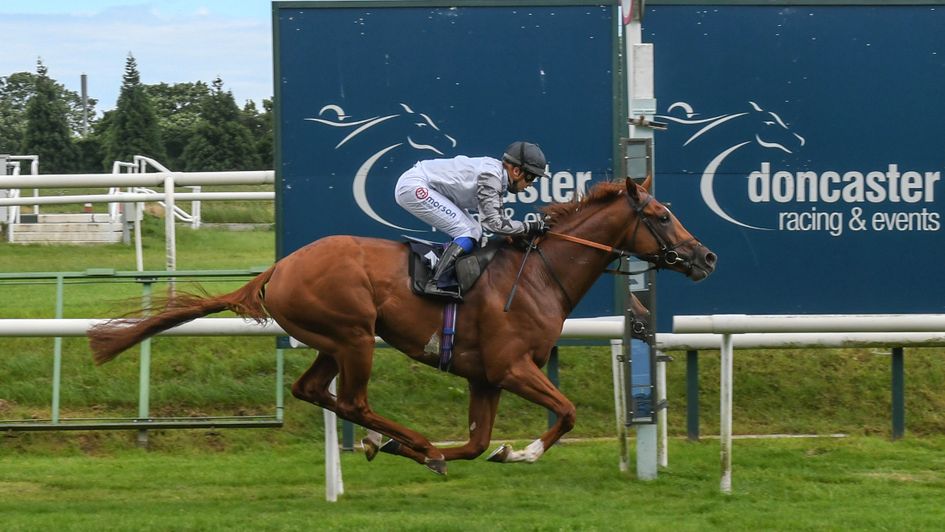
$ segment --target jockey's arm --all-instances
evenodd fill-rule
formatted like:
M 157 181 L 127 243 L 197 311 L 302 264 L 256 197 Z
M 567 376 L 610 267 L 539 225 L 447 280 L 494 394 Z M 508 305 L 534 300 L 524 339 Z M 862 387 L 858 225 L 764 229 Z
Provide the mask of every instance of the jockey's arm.
M 511 219 L 505 216 L 502 206 L 501 181 L 500 177 L 490 172 L 484 172 L 479 175 L 477 185 L 477 193 L 480 223 L 487 230 L 500 235 L 517 235 L 526 233 L 526 225 L 522 222 Z

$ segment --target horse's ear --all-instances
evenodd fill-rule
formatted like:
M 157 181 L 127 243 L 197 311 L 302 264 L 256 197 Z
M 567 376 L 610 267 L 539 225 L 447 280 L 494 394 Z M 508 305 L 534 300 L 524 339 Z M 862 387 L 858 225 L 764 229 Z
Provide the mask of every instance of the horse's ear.
M 625 182 L 627 186 L 627 196 L 631 196 L 629 198 L 635 201 L 639 199 L 640 195 L 637 191 L 637 184 L 633 182 L 633 180 L 628 177 Z
M 646 193 L 652 193 L 652 175 L 647 175 L 646 179 L 644 181 L 641 186 L 648 192 Z
M 633 201 L 638 202 L 640 199 L 638 184 L 630 178 L 626 178 L 626 186 L 628 195 Z

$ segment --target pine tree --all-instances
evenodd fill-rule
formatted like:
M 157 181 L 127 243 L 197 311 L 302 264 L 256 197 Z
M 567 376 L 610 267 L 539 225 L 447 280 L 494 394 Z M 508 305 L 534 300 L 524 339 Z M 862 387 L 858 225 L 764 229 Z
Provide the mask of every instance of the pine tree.
M 240 110 L 236 104 L 231 92 L 222 90 L 223 82 L 219 77 L 212 84 L 211 94 L 204 99 L 201 112 L 201 118 L 196 126 L 194 133 L 184 150 L 182 156 L 186 171 L 220 171 L 253 169 L 260 165 L 252 134 L 248 128 L 240 122 Z
M 160 162 L 165 158 L 165 152 L 154 108 L 141 82 L 134 56 L 129 53 L 126 63 L 122 86 L 115 110 L 109 122 L 104 144 L 106 156 L 105 166 L 110 166 L 112 161 L 131 161 L 135 154 L 150 157 Z
M 64 102 L 59 96 L 55 82 L 47 76 L 47 68 L 40 59 L 37 63 L 37 76 L 35 80 L 35 91 L 28 101 L 25 112 L 26 124 L 22 143 L 19 148 L 20 154 L 39 155 L 40 167 L 44 173 L 67 173 L 75 170 L 78 160 L 78 151 L 73 141 L 67 118 L 68 111 Z

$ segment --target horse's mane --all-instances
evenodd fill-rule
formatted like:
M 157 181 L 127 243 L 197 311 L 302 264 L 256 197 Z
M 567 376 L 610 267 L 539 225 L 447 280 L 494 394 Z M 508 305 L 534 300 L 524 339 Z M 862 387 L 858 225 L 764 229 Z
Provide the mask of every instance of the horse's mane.
M 542 213 L 546 215 L 549 225 L 553 225 L 570 215 L 575 213 L 587 206 L 608 201 L 617 195 L 626 190 L 626 185 L 624 181 L 604 181 L 593 186 L 584 196 L 579 198 L 576 195 L 574 200 L 568 202 L 554 203 L 546 206 L 541 209 Z

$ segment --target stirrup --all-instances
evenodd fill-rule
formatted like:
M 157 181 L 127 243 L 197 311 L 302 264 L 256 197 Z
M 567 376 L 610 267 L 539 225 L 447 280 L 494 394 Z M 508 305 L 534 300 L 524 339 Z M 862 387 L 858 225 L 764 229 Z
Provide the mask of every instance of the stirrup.
M 424 286 L 424 293 L 429 296 L 442 297 L 459 301 L 463 301 L 463 298 L 458 284 L 455 288 L 455 291 L 450 289 L 446 289 L 438 287 L 436 281 L 430 278 Z

